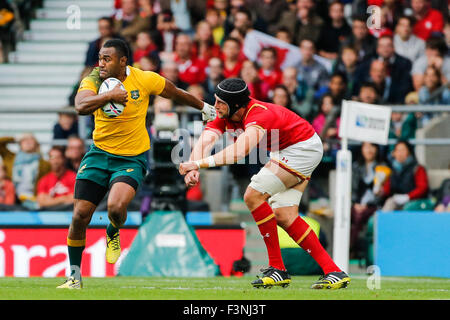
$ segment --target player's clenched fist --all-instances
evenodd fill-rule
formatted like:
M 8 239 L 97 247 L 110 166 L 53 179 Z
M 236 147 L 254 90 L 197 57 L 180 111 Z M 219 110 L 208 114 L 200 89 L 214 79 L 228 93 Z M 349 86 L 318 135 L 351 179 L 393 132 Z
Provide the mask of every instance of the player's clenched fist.
M 198 164 L 194 162 L 183 162 L 185 163 L 181 163 L 179 167 L 179 171 L 181 175 L 184 175 L 193 170 L 198 170 L 199 168 Z
M 127 91 L 120 88 L 120 86 L 115 86 L 112 90 L 108 92 L 111 101 L 112 100 L 114 102 L 125 105 L 128 101 L 128 93 Z
M 196 170 L 194 170 L 187 173 L 184 178 L 185 183 L 187 187 L 191 187 L 196 185 L 199 181 L 199 172 Z

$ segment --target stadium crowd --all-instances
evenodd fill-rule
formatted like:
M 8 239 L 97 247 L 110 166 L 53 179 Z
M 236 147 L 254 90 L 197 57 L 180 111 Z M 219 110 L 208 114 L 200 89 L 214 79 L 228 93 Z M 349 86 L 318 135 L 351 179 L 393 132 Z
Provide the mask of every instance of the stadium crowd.
M 447 85 L 450 74 L 450 34 L 449 5 L 447 0 L 333 0 L 134 0 L 114 0 L 115 15 L 98 18 L 99 38 L 92 40 L 86 53 L 85 66 L 80 79 L 90 73 L 98 64 L 98 53 L 103 43 L 112 38 L 121 38 L 130 45 L 129 65 L 158 73 L 210 104 L 214 104 L 214 87 L 225 78 L 240 77 L 246 81 L 254 98 L 285 106 L 309 121 L 323 140 L 325 154 L 316 174 L 328 179 L 329 170 L 335 167 L 335 156 L 340 147 L 338 135 L 342 99 L 359 101 L 372 104 L 450 104 L 450 90 Z M 408 141 L 414 138 L 417 129 L 426 126 L 434 114 L 393 112 L 389 137 L 399 140 L 394 146 L 387 147 L 366 143 L 354 148 L 352 215 L 352 246 L 356 243 L 359 233 L 376 209 L 397 210 L 418 207 L 418 201 L 431 201 L 426 169 L 418 163 L 414 155 L 414 148 Z M 73 189 L 75 174 L 84 151 L 84 140 L 77 137 L 77 118 L 61 112 L 54 131 L 54 139 L 69 139 L 65 150 L 54 146 L 50 151 L 47 162 L 39 151 L 39 143 L 29 134 L 19 139 L 20 151 L 15 155 L 6 147 L 13 139 L 3 137 L 0 141 L 0 156 L 4 159 L 0 171 L 0 204 L 2 209 L 23 206 L 28 209 L 68 208 L 73 202 Z M 301 58 L 297 64 L 286 65 L 287 56 L 283 46 L 264 45 L 255 59 L 247 57 L 244 48 L 249 45 L 246 35 L 255 30 L 265 35 L 260 42 L 290 44 Z M 449 194 L 439 196 L 430 208 L 439 211 L 449 211 Z M 392 176 L 381 186 L 376 182 L 380 168 L 388 168 Z M 174 109 L 172 103 L 152 100 L 156 112 Z M 251 166 L 235 166 L 232 171 L 239 177 L 251 175 Z M 324 192 L 319 184 L 310 183 L 310 199 Z M 367 14 L 367 7 L 376 5 L 380 11 Z M 78 87 L 77 83 L 69 100 L 71 106 Z

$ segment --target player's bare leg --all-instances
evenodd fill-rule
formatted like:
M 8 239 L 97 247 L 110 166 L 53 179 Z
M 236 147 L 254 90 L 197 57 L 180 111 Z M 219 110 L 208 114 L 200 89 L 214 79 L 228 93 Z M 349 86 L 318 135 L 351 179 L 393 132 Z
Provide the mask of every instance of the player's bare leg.
M 124 182 L 117 182 L 112 185 L 110 190 L 107 203 L 108 211 L 108 216 L 110 223 L 107 228 L 107 235 L 106 258 L 107 262 L 112 264 L 116 262 L 120 256 L 121 252 L 119 230 L 124 224 L 127 218 L 127 207 L 134 197 L 136 193 L 135 188 Z
M 82 289 L 81 268 L 82 255 L 86 242 L 86 230 L 91 220 L 93 214 L 96 208 L 96 205 L 89 201 L 86 200 L 74 199 L 74 210 L 71 224 L 69 230 L 67 240 L 68 251 L 71 273 L 68 279 L 61 285 L 56 288 L 78 289 Z

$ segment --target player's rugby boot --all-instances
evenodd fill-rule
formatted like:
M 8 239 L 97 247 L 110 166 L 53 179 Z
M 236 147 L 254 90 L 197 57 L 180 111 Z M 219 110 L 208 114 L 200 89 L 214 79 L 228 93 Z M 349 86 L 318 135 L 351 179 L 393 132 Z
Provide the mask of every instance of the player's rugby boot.
M 120 256 L 121 252 L 120 239 L 119 232 L 116 232 L 111 238 L 107 234 L 106 253 L 106 259 L 108 263 L 113 264 L 117 261 Z
M 63 284 L 57 287 L 59 289 L 80 289 L 83 287 L 81 279 L 76 279 L 72 276 L 70 276 Z
M 251 282 L 252 286 L 256 288 L 261 288 L 259 287 L 268 288 L 272 288 L 273 286 L 277 286 L 286 287 L 290 285 L 291 279 L 288 273 L 285 271 L 277 269 L 271 266 L 267 268 L 259 270 L 262 272 L 262 276 L 258 276 L 257 275 L 258 279 Z
M 350 282 L 350 278 L 346 273 L 342 271 L 343 272 L 332 272 L 320 277 L 318 281 L 311 286 L 311 289 L 335 289 L 346 288 Z

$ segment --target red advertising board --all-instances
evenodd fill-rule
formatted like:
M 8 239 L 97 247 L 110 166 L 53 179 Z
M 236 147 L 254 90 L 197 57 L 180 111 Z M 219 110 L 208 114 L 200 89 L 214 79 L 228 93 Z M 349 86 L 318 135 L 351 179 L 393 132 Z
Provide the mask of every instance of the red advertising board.
M 11 229 L 5 228 L 0 230 L 0 276 L 10 276 L 23 277 L 36 276 L 45 277 L 66 276 L 69 269 L 66 240 L 68 230 L 61 228 L 25 228 L 21 229 L 17 228 Z M 87 229 L 86 246 L 83 254 L 82 269 L 82 276 L 103 277 L 116 275 L 120 262 L 125 256 L 137 232 L 137 229 L 123 229 L 120 231 L 121 235 L 121 240 L 122 254 L 117 263 L 113 265 L 107 263 L 105 259 L 106 241 L 106 234 L 104 228 L 98 229 Z
M 209 254 L 216 264 L 219 265 L 222 276 L 230 276 L 232 273 L 232 268 L 233 262 L 242 258 L 245 244 L 245 229 L 197 229 L 196 232 L 198 238 L 204 248 Z

